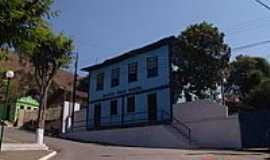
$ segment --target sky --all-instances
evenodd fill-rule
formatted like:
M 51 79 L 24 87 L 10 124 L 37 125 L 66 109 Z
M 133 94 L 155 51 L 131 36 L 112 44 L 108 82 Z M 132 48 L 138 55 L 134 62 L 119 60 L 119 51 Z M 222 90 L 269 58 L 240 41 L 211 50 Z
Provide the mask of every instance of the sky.
M 159 40 L 159 39 L 173 35 L 177 36 L 189 25 L 206 21 L 215 25 L 226 35 L 225 41 L 232 48 L 267 40 L 270 40 L 270 11 L 257 3 L 253 0 L 75 0 L 56 0 L 51 9 L 60 11 L 59 16 L 49 20 L 55 31 L 59 32 L 63 32 L 72 38 L 76 47 L 75 51 L 79 53 L 79 68 L 96 64 L 127 51 L 135 49 Z M 258 56 L 262 56 L 270 60 L 270 43 L 268 44 L 242 50 L 232 51 L 232 56 L 234 57 L 239 54 Z M 270 5 L 270 0 L 261 0 L 264 2 Z

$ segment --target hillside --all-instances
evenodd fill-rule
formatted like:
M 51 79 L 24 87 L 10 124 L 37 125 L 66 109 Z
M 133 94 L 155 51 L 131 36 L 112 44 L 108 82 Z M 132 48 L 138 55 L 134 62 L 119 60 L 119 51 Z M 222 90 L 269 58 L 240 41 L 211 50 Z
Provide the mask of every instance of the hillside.
M 1 61 L 0 64 L 0 70 L 12 70 L 15 72 L 15 76 L 13 80 L 12 79 L 11 90 L 11 95 L 14 97 L 18 97 L 26 95 L 33 94 L 33 91 L 37 93 L 37 88 L 35 84 L 35 80 L 33 74 L 33 68 L 32 64 L 28 62 L 25 58 L 20 58 L 15 54 L 12 53 L 8 55 L 8 59 L 5 61 Z M 73 79 L 74 77 L 72 73 L 62 70 L 60 70 L 56 75 L 53 82 L 51 89 L 49 92 L 50 96 L 55 94 L 57 90 L 61 89 L 70 92 L 73 90 Z M 82 93 L 78 91 L 82 96 L 86 96 L 87 94 L 86 93 Z M 2 95 L 0 91 L 0 100 L 1 98 L 1 94 L 3 98 L 3 86 L 2 88 Z M 79 79 L 82 77 L 78 77 Z

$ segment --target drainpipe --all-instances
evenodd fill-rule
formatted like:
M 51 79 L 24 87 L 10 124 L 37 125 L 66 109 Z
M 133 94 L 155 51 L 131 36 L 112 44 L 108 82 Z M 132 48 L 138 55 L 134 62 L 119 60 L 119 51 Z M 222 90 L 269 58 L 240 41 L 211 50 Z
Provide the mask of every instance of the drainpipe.
M 125 125 L 124 124 L 124 116 L 125 112 L 124 114 L 125 109 L 124 111 L 125 103 L 125 98 L 123 95 L 122 99 L 121 112 L 121 126 Z

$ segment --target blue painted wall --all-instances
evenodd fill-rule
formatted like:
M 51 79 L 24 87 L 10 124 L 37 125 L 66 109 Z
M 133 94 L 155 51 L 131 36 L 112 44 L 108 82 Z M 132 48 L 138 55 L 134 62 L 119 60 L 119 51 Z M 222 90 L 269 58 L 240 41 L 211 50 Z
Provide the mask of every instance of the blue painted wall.
M 124 115 L 126 123 L 135 123 L 147 120 L 148 115 L 147 96 L 148 94 L 155 93 L 157 94 L 157 115 L 158 121 L 169 117 L 169 115 L 165 114 L 164 111 L 170 114 L 170 110 L 171 104 L 170 102 L 169 75 L 170 70 L 169 65 L 169 46 L 166 45 L 161 47 L 142 54 L 136 56 L 97 70 L 90 72 L 90 87 L 89 89 L 90 93 L 89 102 L 94 101 L 106 98 L 107 100 L 100 102 L 96 102 L 101 104 L 101 117 L 103 117 L 101 120 L 101 125 L 112 125 L 121 123 L 122 106 L 124 106 Z M 157 56 L 158 58 L 158 70 L 159 72 L 157 77 L 147 78 L 146 57 Z M 138 81 L 130 83 L 128 81 L 128 64 L 134 62 L 138 62 Z M 120 67 L 120 85 L 116 87 L 111 88 L 111 69 Z M 127 113 L 127 95 L 125 94 L 135 94 L 135 107 L 135 113 Z M 96 75 L 103 72 L 105 73 L 104 85 L 104 89 L 100 91 L 96 91 Z M 94 107 L 96 103 L 89 104 L 88 115 L 88 127 L 93 127 L 94 123 Z M 110 115 L 110 98 L 117 99 L 118 101 L 118 114 L 113 116 Z M 136 91 L 129 91 L 127 90 L 133 88 L 140 88 Z M 126 91 L 125 93 L 119 95 L 119 91 Z M 134 92 L 145 92 L 140 94 L 136 94 Z M 155 88 L 158 90 L 151 90 Z

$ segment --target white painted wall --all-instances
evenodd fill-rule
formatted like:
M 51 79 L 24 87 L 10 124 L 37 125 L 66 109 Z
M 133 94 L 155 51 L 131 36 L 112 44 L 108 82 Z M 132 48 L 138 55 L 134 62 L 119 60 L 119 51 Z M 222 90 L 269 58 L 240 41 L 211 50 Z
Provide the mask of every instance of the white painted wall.
M 221 148 L 241 148 L 241 137 L 239 120 L 237 115 L 232 116 L 228 116 L 227 108 L 216 103 L 205 100 L 201 100 L 199 101 L 191 102 L 183 104 L 178 104 L 173 106 L 174 112 L 174 117 L 179 120 L 183 122 L 191 128 L 191 137 L 194 142 L 198 145 L 202 147 Z
M 61 114 L 63 114 L 62 117 L 62 133 L 66 133 L 67 130 L 71 128 L 72 122 L 71 123 L 72 119 L 71 121 L 72 110 L 73 106 L 71 105 L 74 104 L 68 101 L 64 101 L 63 113 Z M 76 112 L 80 110 L 80 105 L 79 103 L 75 103 L 74 107 L 74 111 Z

